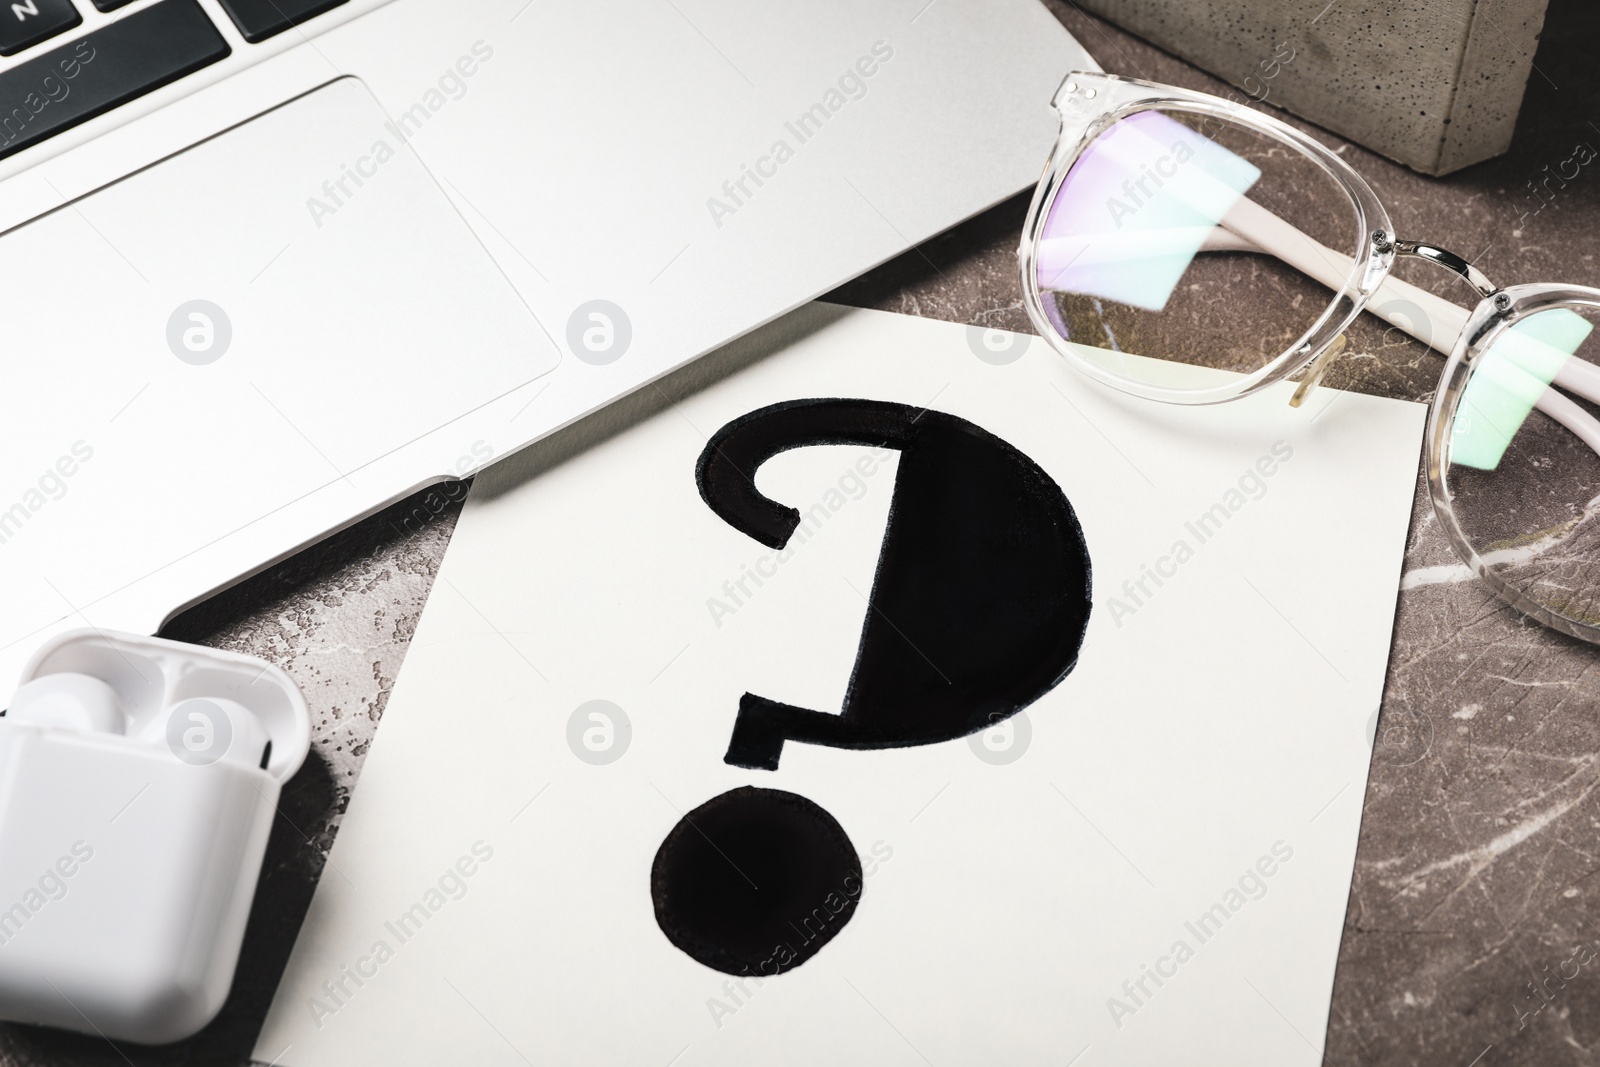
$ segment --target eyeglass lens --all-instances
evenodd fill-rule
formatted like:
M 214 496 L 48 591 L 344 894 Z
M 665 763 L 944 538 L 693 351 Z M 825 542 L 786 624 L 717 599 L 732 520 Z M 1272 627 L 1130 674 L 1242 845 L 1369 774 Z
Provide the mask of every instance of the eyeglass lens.
M 1215 381 L 1171 368 L 1173 361 L 1248 373 L 1259 369 L 1291 349 L 1329 307 L 1336 294 L 1262 247 L 1296 240 L 1344 277 L 1366 236 L 1354 203 L 1339 183 L 1297 147 L 1223 119 L 1172 108 L 1144 110 L 1118 120 L 1089 143 L 1064 176 L 1037 234 L 1036 269 L 1043 313 L 1060 338 L 1103 371 L 1136 383 L 1178 388 L 1211 386 Z M 1241 331 L 1236 310 L 1244 303 L 1278 308 L 1277 318 Z

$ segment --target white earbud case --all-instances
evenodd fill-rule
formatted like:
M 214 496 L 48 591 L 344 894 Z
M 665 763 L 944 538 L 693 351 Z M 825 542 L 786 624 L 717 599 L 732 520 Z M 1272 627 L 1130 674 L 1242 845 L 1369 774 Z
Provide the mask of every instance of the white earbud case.
M 148 637 L 83 629 L 58 636 L 32 657 L 0 723 L 0 1019 L 54 1026 L 142 1043 L 168 1043 L 194 1034 L 216 1015 L 230 988 L 281 785 L 298 770 L 309 750 L 310 718 L 302 693 L 282 670 L 252 657 Z

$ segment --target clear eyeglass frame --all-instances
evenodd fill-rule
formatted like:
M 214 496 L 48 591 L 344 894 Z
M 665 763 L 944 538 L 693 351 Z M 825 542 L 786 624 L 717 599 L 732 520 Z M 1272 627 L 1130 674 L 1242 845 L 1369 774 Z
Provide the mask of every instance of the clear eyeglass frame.
M 1189 90 L 1097 72 L 1077 71 L 1067 76 L 1052 101 L 1061 121 L 1058 137 L 1031 202 L 1018 251 L 1025 306 L 1035 329 L 1073 368 L 1101 384 L 1149 400 L 1186 405 L 1221 403 L 1241 398 L 1302 374 L 1291 404 L 1298 406 L 1315 386 L 1329 358 L 1341 349 L 1344 332 L 1364 311 L 1378 314 L 1447 358 L 1426 423 L 1426 473 L 1435 514 L 1452 545 L 1471 570 L 1503 600 L 1542 625 L 1583 641 L 1600 645 L 1600 621 L 1589 623 L 1552 611 L 1501 578 L 1478 551 L 1458 520 L 1450 476 L 1449 453 L 1453 425 L 1474 370 L 1505 332 L 1530 316 L 1555 309 L 1600 311 L 1600 288 L 1539 283 L 1497 288 L 1463 258 L 1430 244 L 1396 239 L 1389 215 L 1370 187 L 1341 157 L 1289 124 L 1235 102 Z M 1298 339 L 1258 369 L 1206 388 L 1178 389 L 1118 375 L 1086 357 L 1059 333 L 1046 313 L 1038 278 L 1040 238 L 1067 174 L 1094 141 L 1121 120 L 1150 109 L 1220 120 L 1290 147 L 1315 164 L 1349 197 L 1362 240 L 1353 255 L 1327 255 L 1338 267 L 1295 261 L 1281 249 L 1261 247 L 1317 279 L 1332 292 L 1327 306 Z M 1475 290 L 1480 300 L 1470 311 L 1390 275 L 1399 256 L 1419 257 L 1453 272 Z M 1370 305 L 1380 291 L 1401 298 L 1391 302 L 1412 311 L 1393 315 Z M 1595 424 L 1595 439 L 1579 434 L 1600 452 L 1600 423 Z

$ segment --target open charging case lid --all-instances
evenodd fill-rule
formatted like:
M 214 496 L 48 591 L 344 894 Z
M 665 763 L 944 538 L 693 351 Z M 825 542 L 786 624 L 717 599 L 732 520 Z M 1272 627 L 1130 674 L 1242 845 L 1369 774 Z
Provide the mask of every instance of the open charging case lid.
M 284 671 L 257 658 L 197 645 L 144 636 L 83 628 L 58 635 L 38 650 L 26 664 L 19 685 L 50 674 L 83 673 L 103 680 L 117 693 L 127 718 L 125 736 L 156 745 L 164 744 L 161 721 L 164 710 L 181 701 L 193 698 L 225 698 L 237 702 L 257 717 L 271 740 L 271 749 L 264 770 L 282 784 L 295 774 L 308 754 L 310 742 L 310 712 L 300 690 Z

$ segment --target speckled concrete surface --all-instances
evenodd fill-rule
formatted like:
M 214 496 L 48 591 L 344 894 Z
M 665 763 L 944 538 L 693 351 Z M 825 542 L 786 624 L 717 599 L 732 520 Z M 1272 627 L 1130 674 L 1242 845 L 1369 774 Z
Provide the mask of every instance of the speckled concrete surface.
M 1384 154 L 1430 174 L 1444 174 L 1500 153 L 1511 138 L 1546 6 L 1539 0 L 1323 0 L 1315 6 L 1296 0 L 1083 0 L 1082 6 L 1190 59 L 1202 68 Z
M 1600 683 L 1590 679 L 1600 652 L 1524 623 L 1472 582 L 1442 582 L 1403 592 L 1334 996 L 1326 1059 L 1330 1064 L 1600 1064 L 1600 904 L 1588 904 L 1600 891 Z M 423 493 L 185 614 L 165 634 L 257 654 L 283 666 L 305 690 L 315 716 L 314 756 L 284 791 L 233 994 L 218 1020 L 192 1041 L 154 1051 L 35 1028 L 0 1025 L 0 1065 L 245 1063 L 318 877 L 333 838 L 459 511 L 459 486 Z M 1600 169 L 1590 168 L 1541 201 L 1529 190 L 1581 140 L 1600 146 L 1600 75 L 1591 52 L 1600 35 L 1600 10 L 1585 0 L 1555 0 L 1512 155 L 1438 181 L 1421 177 L 1354 147 L 1343 151 L 1389 204 L 1401 236 L 1424 236 L 1472 257 L 1501 284 L 1544 279 L 1600 285 Z M 1026 331 L 1013 254 L 1026 203 L 1017 198 L 836 292 L 835 301 Z M 1411 399 L 1429 398 L 1440 366 L 1436 358 L 1368 322 L 1352 334 L 1352 353 L 1331 368 L 1329 384 Z M 1217 92 L 1221 83 L 1061 2 L 1050 6 L 1108 70 Z M 1455 560 L 1420 495 L 1408 555 L 1408 571 Z M 1270 309 L 1240 306 L 1240 329 Z

